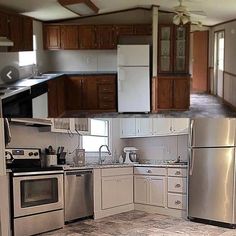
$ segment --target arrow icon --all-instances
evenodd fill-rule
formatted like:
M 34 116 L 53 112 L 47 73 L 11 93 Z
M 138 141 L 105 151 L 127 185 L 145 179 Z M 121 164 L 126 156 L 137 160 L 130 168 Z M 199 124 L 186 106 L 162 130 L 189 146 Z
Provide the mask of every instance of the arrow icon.
M 11 78 L 12 71 L 10 71 L 7 73 L 7 76 L 11 81 L 12 77 Z

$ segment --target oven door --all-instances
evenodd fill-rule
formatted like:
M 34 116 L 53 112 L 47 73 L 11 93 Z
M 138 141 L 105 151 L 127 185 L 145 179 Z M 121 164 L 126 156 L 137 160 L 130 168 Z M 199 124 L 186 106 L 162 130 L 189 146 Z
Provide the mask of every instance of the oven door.
M 29 215 L 63 209 L 63 174 L 55 174 L 53 175 L 26 176 L 13 177 L 13 193 L 14 217 L 17 217 Z

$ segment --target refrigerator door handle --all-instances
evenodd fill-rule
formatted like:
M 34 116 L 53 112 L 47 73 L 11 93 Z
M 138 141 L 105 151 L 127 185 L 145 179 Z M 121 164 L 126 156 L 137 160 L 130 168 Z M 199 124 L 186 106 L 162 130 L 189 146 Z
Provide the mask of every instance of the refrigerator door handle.
M 190 128 L 189 143 L 189 147 L 192 147 L 193 143 L 194 128 L 194 120 L 191 120 L 190 123 Z
M 190 149 L 189 152 L 189 167 L 190 165 L 189 172 L 189 176 L 192 176 L 193 175 L 194 161 L 194 153 L 192 149 Z

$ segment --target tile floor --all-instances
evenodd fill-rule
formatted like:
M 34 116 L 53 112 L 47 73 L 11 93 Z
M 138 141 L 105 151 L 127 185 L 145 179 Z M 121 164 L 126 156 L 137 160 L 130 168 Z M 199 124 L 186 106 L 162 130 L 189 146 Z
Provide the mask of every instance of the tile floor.
M 121 235 L 126 236 L 193 236 L 236 236 L 236 230 L 232 229 L 223 228 L 215 226 L 191 222 L 180 218 L 177 218 L 155 214 L 150 214 L 145 212 L 137 211 L 133 211 L 124 213 L 98 220 L 94 220 L 90 219 L 74 223 L 67 225 L 64 229 L 49 233 L 40 235 L 43 236 L 78 236 L 82 235 L 101 236 L 117 236 Z
M 172 117 L 195 118 L 200 117 L 198 118 L 205 117 L 213 118 L 220 117 L 236 117 L 236 111 L 234 111 L 229 107 L 223 104 L 221 100 L 221 99 L 218 98 L 214 96 L 206 94 L 192 94 L 191 97 L 191 103 L 190 110 L 188 111 L 164 111 L 160 112 L 157 114 L 126 114 L 110 113 L 96 114 L 80 113 L 72 112 L 68 113 L 63 117 L 106 117 L 106 118 L 110 117 L 114 118 L 117 117 L 121 117 L 125 118 L 130 117 Z

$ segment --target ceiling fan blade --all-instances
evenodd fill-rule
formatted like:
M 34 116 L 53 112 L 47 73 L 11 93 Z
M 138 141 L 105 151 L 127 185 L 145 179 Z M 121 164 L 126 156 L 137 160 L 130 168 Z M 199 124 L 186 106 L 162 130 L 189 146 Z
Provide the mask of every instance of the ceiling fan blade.
M 203 11 L 189 11 L 191 15 L 197 15 L 206 17 L 208 15 Z

